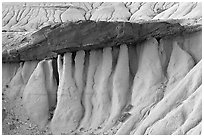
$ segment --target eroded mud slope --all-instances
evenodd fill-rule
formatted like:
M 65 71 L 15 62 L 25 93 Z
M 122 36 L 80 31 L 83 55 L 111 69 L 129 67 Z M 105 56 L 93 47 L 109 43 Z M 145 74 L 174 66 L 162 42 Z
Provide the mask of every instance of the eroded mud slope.
M 39 54 L 34 53 L 30 61 L 26 60 L 22 60 L 10 63 L 6 59 L 2 65 L 2 124 L 3 134 L 116 134 L 157 135 L 161 134 L 171 135 L 199 135 L 202 131 L 202 38 L 201 25 L 202 15 L 202 10 L 201 3 L 195 2 L 186 2 L 182 3 L 174 2 L 157 2 L 95 3 L 3 3 L 2 8 L 2 40 L 3 50 L 12 49 L 23 46 L 28 47 L 29 45 L 25 41 L 42 28 L 46 29 L 48 25 L 55 26 L 69 22 L 75 23 L 81 20 L 85 20 L 113 22 L 150 23 L 149 27 L 144 27 L 145 32 L 132 30 L 143 35 L 151 26 L 151 22 L 176 22 L 183 28 L 197 25 L 201 26 L 199 30 L 193 30 L 188 32 L 177 30 L 177 35 L 159 35 L 166 33 L 156 27 L 155 31 L 157 35 L 148 35 L 142 41 L 129 44 L 125 41 L 118 44 L 109 46 L 110 42 L 103 43 L 103 39 L 99 36 L 95 37 L 100 48 L 95 48 L 93 43 L 92 48 L 87 50 L 81 49 L 55 53 L 57 56 L 50 58 L 41 58 L 37 60 Z M 69 34 L 60 33 L 55 36 L 62 41 L 54 40 L 55 44 L 52 43 L 52 48 L 61 44 L 62 50 L 68 46 L 66 42 L 66 36 L 72 36 Z M 32 46 L 42 47 L 46 45 L 50 49 L 47 40 L 43 44 L 34 38 L 38 42 Z M 129 31 L 119 32 L 117 34 L 122 34 L 127 35 Z M 116 33 L 108 29 L 109 34 L 114 34 Z M 37 51 L 44 53 L 39 47 Z M 88 32 L 86 29 L 76 29 Z M 73 30 L 74 36 L 78 36 Z M 119 39 L 118 35 L 112 35 Z M 92 42 L 90 37 L 87 41 Z M 84 36 L 84 40 L 86 43 L 86 36 Z
M 202 4 L 197 2 L 136 2 L 124 2 L 126 3 L 118 2 L 91 2 L 79 3 L 75 2 L 57 3 L 46 3 L 40 2 L 42 3 L 3 3 L 2 8 L 3 6 L 2 15 L 2 30 L 9 31 L 31 31 L 36 30 L 44 26 L 55 23 L 71 21 L 74 22 L 80 20 L 106 21 L 122 21 L 126 22 L 128 21 L 132 22 L 136 22 L 140 20 L 157 20 L 157 19 L 161 20 L 174 19 L 198 19 L 201 23 L 202 11 L 201 13 L 202 8 Z
M 152 38 L 136 45 L 130 46 L 124 44 L 117 47 L 109 47 L 101 49 L 86 51 L 83 50 L 71 53 L 68 52 L 62 55 L 58 55 L 58 59 L 43 60 L 39 62 L 35 61 L 16 63 L 4 63 L 2 68 L 3 74 L 2 80 L 5 100 L 9 102 L 9 109 L 15 112 L 17 117 L 28 117 L 38 128 L 42 129 L 48 128 L 52 134 L 201 134 L 201 115 L 201 87 L 202 83 L 201 78 L 201 31 L 191 34 L 174 38 L 162 39 L 159 40 Z M 19 106 L 22 110 L 22 115 L 16 110 Z

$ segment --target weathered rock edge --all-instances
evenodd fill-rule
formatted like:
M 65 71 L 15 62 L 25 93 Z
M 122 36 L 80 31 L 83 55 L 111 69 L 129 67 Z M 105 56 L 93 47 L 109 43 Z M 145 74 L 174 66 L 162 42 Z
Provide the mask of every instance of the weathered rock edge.
M 87 50 L 101 48 L 109 46 L 117 46 L 121 44 L 125 44 L 130 45 L 143 41 L 151 37 L 158 38 L 169 37 L 178 35 L 182 35 L 202 30 L 202 25 L 198 25 L 184 26 L 180 25 L 178 20 L 171 21 L 149 22 L 136 23 L 124 22 L 109 22 L 101 21 L 97 22 L 93 21 L 83 21 L 63 23 L 56 24 L 47 26 L 34 33 L 30 36 L 25 38 L 19 43 L 14 43 L 14 47 L 18 47 L 8 50 L 4 50 L 2 54 L 2 62 L 18 62 L 32 60 L 41 60 L 47 58 L 53 58 L 57 57 L 57 54 L 62 54 L 66 52 L 74 52 L 80 50 Z M 15 46 L 15 44 L 21 44 L 26 46 Z

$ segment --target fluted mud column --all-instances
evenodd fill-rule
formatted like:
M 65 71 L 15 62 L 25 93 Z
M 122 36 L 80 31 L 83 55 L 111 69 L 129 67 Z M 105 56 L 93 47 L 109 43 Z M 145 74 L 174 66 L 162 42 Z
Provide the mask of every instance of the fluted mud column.
M 137 126 L 136 124 L 140 122 L 151 109 L 151 108 L 155 106 L 157 102 L 159 102 L 163 97 L 164 92 L 162 88 L 159 88 L 162 86 L 162 82 L 165 82 L 165 76 L 164 76 L 161 64 L 160 57 L 159 59 L 158 43 L 156 39 L 151 39 L 143 43 L 141 50 L 140 51 L 140 52 L 138 69 L 133 81 L 132 94 L 131 104 L 133 105 L 133 109 L 131 112 L 131 116 L 122 126 L 118 131 L 117 134 L 129 134 L 131 130 Z
M 85 85 L 82 101 L 84 108 L 85 112 L 80 124 L 79 130 L 88 129 L 90 127 L 92 120 L 91 118 L 93 109 L 92 99 L 94 92 L 94 75 L 95 75 L 97 70 L 97 66 L 98 66 L 101 59 L 101 51 L 97 51 L 93 50 L 94 51 L 90 51 L 89 58 L 89 62 L 87 68 L 88 66 L 86 81 L 86 87 Z
M 75 79 L 74 81 L 73 74 L 72 57 L 72 53 L 66 53 L 65 55 L 64 53 L 63 65 L 63 69 L 62 76 L 59 77 L 62 78 L 58 81 L 60 81 L 58 91 L 58 100 L 55 112 L 53 118 L 51 122 L 51 127 L 53 134 L 69 134 L 73 132 L 78 126 L 79 125 L 79 121 L 81 118 L 83 114 L 83 109 L 81 103 L 81 93 L 76 86 Z M 77 85 L 79 84 L 78 82 Z
M 110 114 L 111 102 L 111 92 L 112 92 L 109 86 L 108 87 L 110 81 L 110 77 L 112 70 L 112 48 L 108 47 L 103 49 L 102 60 L 101 65 L 99 65 L 98 69 L 100 69 L 100 73 L 98 76 L 98 85 L 95 85 L 95 93 L 94 95 L 95 99 L 93 103 L 95 104 L 93 110 L 92 120 L 93 119 L 91 126 L 91 129 L 97 129 L 99 126 L 100 125 L 107 120 Z
M 117 64 L 115 68 L 115 70 L 113 74 L 113 85 L 112 89 L 111 108 L 111 112 L 107 122 L 104 127 L 103 131 L 107 130 L 114 126 L 120 115 L 121 111 L 126 104 L 127 100 L 127 95 L 129 91 L 129 63 L 128 50 L 127 45 L 121 45 L 118 57 Z
M 38 124 L 40 128 L 44 128 L 48 121 L 49 113 L 49 103 L 47 89 L 46 90 L 45 72 L 43 68 L 45 61 L 41 61 L 37 66 L 33 73 L 32 74 L 26 86 L 25 87 L 23 94 L 23 103 L 26 110 L 28 114 L 34 122 L 35 121 L 37 125 Z

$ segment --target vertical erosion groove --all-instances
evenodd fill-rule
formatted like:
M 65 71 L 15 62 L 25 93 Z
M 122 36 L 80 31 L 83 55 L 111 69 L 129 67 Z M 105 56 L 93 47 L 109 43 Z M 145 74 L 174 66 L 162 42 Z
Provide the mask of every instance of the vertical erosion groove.
M 86 129 L 90 126 L 91 122 L 91 117 L 92 113 L 93 105 L 91 100 L 94 92 L 93 85 L 94 87 L 94 75 L 96 72 L 97 66 L 99 61 L 100 51 L 98 51 L 92 50 L 94 51 L 90 51 L 89 62 L 87 77 L 86 81 L 86 85 L 84 90 L 83 99 L 84 109 L 85 109 L 84 116 L 80 124 L 79 130 L 80 129 Z
M 45 81 L 45 73 L 43 69 L 44 61 L 40 61 L 42 62 L 39 62 L 36 68 L 29 79 L 29 80 L 26 86 L 25 87 L 23 94 L 23 103 L 26 110 L 28 114 L 35 123 L 42 129 L 45 127 L 48 121 L 48 116 L 49 104 L 47 91 Z
M 165 79 L 162 68 L 161 63 L 158 52 L 158 44 L 157 40 L 153 38 L 143 43 L 140 52 L 138 65 L 138 69 L 134 78 L 134 80 L 132 90 L 132 96 L 131 103 L 133 106 L 132 116 L 126 121 L 118 131 L 117 134 L 129 134 L 133 127 L 137 125 L 134 124 L 140 123 L 139 122 L 151 108 L 151 107 L 155 106 L 155 104 L 163 98 L 163 89 L 159 88 L 161 84 Z
M 49 103 L 49 108 L 51 108 L 55 106 L 56 105 L 57 89 L 57 83 L 55 78 L 53 74 L 53 71 L 52 60 L 46 60 L 43 67 L 45 75 L 45 83 L 48 95 Z
M 101 64 L 97 69 L 100 69 L 101 72 L 100 73 L 98 76 L 98 80 L 99 79 L 97 84 L 95 87 L 95 97 L 96 99 L 94 103 L 96 104 L 93 111 L 93 115 L 92 117 L 93 121 L 91 125 L 91 129 L 96 129 L 101 124 L 109 117 L 110 113 L 110 106 L 111 102 L 110 98 L 109 93 L 110 92 L 107 86 L 108 86 L 108 82 L 112 69 L 112 48 L 108 47 L 109 48 L 104 48 L 103 51 L 102 59 Z
M 109 118 L 106 125 L 104 126 L 104 130 L 106 130 L 110 128 L 115 124 L 119 117 L 121 111 L 126 104 L 127 100 L 126 98 L 126 94 L 128 94 L 129 84 L 129 63 L 128 50 L 127 45 L 121 45 L 118 57 L 118 59 L 114 74 L 113 75 L 113 83 L 111 109 L 110 117 Z
M 66 53 L 64 54 L 63 67 L 62 76 L 60 82 L 58 90 L 58 97 L 59 97 L 56 108 L 53 118 L 51 122 L 51 128 L 53 132 L 53 134 L 69 134 L 73 132 L 78 127 L 80 119 L 81 119 L 83 111 L 80 100 L 81 100 L 80 95 L 81 94 L 77 88 L 76 85 L 74 78 L 72 76 L 72 72 L 73 67 L 72 60 L 72 53 Z

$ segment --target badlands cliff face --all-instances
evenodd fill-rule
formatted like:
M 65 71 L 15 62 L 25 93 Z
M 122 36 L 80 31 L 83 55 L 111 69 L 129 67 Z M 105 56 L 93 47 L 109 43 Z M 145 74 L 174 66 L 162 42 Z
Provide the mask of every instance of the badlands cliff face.
M 165 3 L 161 2 L 137 3 L 127 2 L 129 3 L 3 3 L 2 18 L 3 61 L 2 66 L 2 102 L 3 134 L 111 134 L 159 135 L 197 135 L 202 133 L 202 44 L 201 3 Z

